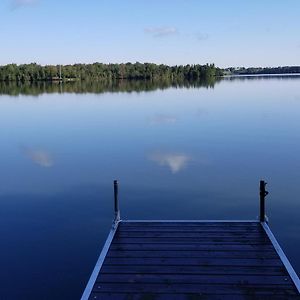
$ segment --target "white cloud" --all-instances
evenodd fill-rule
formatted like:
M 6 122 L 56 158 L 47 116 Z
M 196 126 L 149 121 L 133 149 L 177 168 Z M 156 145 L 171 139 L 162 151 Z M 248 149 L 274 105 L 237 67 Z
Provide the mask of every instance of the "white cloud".
M 162 166 L 167 166 L 173 174 L 177 173 L 183 169 L 191 159 L 188 155 L 180 153 L 155 153 L 149 156 L 150 160 L 151 160 L 157 163 Z
M 197 32 L 196 37 L 198 41 L 203 41 L 208 39 L 209 37 L 209 35 L 204 33 L 198 33 Z
M 154 37 L 164 37 L 168 36 L 175 35 L 179 34 L 179 32 L 177 28 L 175 27 L 163 26 L 161 27 L 149 27 L 144 29 L 144 32 L 153 36 Z
M 51 156 L 48 152 L 44 150 L 38 149 L 24 148 L 23 146 L 22 151 L 26 157 L 27 157 L 31 160 L 36 164 L 42 167 L 48 168 L 53 166 L 53 160 Z
M 169 124 L 177 122 L 177 118 L 175 116 L 162 114 L 158 114 L 154 116 L 150 119 L 150 124 L 152 125 L 165 124 Z
M 23 6 L 30 6 L 38 3 L 39 0 L 12 0 L 11 5 L 12 5 L 12 9 L 16 9 Z

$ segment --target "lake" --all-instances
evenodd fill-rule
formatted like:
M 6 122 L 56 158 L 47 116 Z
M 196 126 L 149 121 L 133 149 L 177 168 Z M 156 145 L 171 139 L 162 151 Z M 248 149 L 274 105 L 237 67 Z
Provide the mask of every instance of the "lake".
M 1 144 L 0 167 L 0 210 L 1 254 L 0 259 L 1 299 L 79 299 L 93 269 L 109 231 L 113 217 L 113 180 L 118 179 L 120 183 L 120 195 L 121 217 L 131 219 L 256 219 L 259 212 L 259 179 L 266 179 L 269 193 L 266 203 L 270 226 L 298 274 L 300 270 L 300 96 L 300 76 L 228 77 L 214 82 L 178 83 L 120 82 L 116 84 L 103 85 L 96 83 L 38 84 L 33 86 L 8 84 L 0 84 L 0 138 Z

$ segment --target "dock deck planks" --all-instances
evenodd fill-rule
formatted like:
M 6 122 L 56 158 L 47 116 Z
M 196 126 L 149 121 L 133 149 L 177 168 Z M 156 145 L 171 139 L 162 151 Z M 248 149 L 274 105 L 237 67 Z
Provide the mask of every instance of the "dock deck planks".
M 110 234 L 84 293 L 82 299 L 150 300 L 234 299 L 300 299 L 298 278 L 265 222 L 247 221 L 181 221 L 119 221 Z

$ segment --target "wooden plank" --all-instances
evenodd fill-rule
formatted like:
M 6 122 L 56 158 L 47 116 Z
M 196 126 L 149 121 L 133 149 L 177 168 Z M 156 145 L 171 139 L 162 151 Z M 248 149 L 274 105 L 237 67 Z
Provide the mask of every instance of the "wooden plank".
M 148 244 L 160 244 L 158 243 L 167 244 L 167 243 L 174 244 L 184 244 L 188 243 L 199 244 L 206 244 L 210 245 L 215 244 L 222 244 L 222 245 L 226 244 L 249 245 L 270 245 L 269 239 L 263 238 L 250 238 L 246 239 L 232 238 L 208 238 L 210 237 L 204 239 L 188 237 L 175 238 L 169 237 L 171 238 L 145 238 L 117 237 L 113 240 L 113 244 L 129 244 L 133 243 Z
M 110 299 L 119 300 L 196 300 L 207 299 L 206 297 L 198 293 L 173 294 L 165 294 L 149 293 L 145 294 L 133 293 L 102 293 L 94 292 L 89 299 L 99 300 L 97 299 L 106 300 L 112 300 Z M 214 295 L 209 295 L 209 300 L 245 300 L 245 295 L 231 295 L 229 294 L 225 295 L 219 294 Z M 282 296 L 270 295 L 271 296 L 265 295 L 255 295 L 255 300 L 283 300 Z M 290 300 L 299 299 L 298 296 L 294 296 L 290 295 L 288 299 Z M 247 299 L 254 299 L 248 297 Z
M 204 226 L 213 227 L 246 227 L 260 227 L 260 223 L 258 222 L 204 222 L 198 221 L 200 222 L 186 221 L 182 222 L 174 221 L 143 221 L 145 222 L 140 221 L 136 222 L 137 221 L 121 221 L 123 222 L 119 225 L 122 227 L 133 227 L 131 226 L 140 227 L 179 227 L 183 226 L 196 227 L 206 227 Z
M 175 284 L 180 283 L 211 284 L 223 284 L 262 285 L 268 284 L 283 285 L 290 285 L 293 283 L 289 276 L 277 276 L 255 275 L 244 275 L 243 277 L 240 275 L 203 275 L 193 274 L 195 275 L 187 274 L 184 275 L 180 274 L 143 274 L 139 273 L 129 274 L 108 274 L 104 273 L 99 275 L 97 279 L 98 283 L 108 282 L 113 283 L 119 283 L 117 282 L 126 283 L 126 282 L 133 283 L 170 283 Z
M 134 221 L 122 220 L 122 226 L 236 226 L 256 226 L 260 225 L 260 221 L 238 222 L 239 221 L 224 222 L 218 221 L 220 222 L 206 221 L 173 221 L 169 220 L 161 221 L 149 221 L 145 220 L 141 221 Z
M 177 294 L 167 293 L 161 294 L 153 292 L 144 294 L 138 293 L 119 293 L 116 291 L 114 292 L 93 292 L 90 297 L 89 300 L 123 300 L 199 300 L 206 299 L 208 298 L 200 293 L 191 293 Z M 213 295 L 209 295 L 209 300 L 238 300 L 253 299 L 253 297 L 249 296 L 245 299 L 245 295 L 219 294 L 215 294 Z M 282 295 L 255 295 L 255 300 L 283 300 Z M 295 300 L 299 300 L 299 296 L 295 295 L 290 295 L 284 299 Z
M 140 292 L 147 293 L 155 291 L 157 293 L 200 293 L 204 295 L 211 295 L 218 293 L 222 294 L 241 295 L 284 295 L 282 296 L 297 295 L 298 293 L 293 285 L 254 285 L 228 284 L 224 285 L 212 284 L 185 284 L 187 283 L 179 284 L 165 284 L 135 283 L 96 283 L 93 290 L 95 291 L 108 292 L 114 292 L 117 290 L 124 293 L 138 293 Z
M 212 222 L 123 222 L 119 225 L 123 228 L 136 227 L 190 227 L 197 227 L 201 228 L 210 227 L 230 227 L 251 228 L 260 227 L 260 222 L 252 222 L 254 223 L 248 222 L 241 223 L 237 222 L 222 222 L 224 223 L 218 222 L 216 223 Z
M 139 273 L 160 274 L 164 273 L 173 274 L 199 274 L 206 275 L 204 274 L 227 275 L 233 274 L 248 275 L 279 275 L 286 276 L 286 271 L 284 267 L 260 266 L 201 266 L 201 268 L 197 266 L 172 266 L 150 265 L 134 265 L 129 268 L 125 265 L 108 265 L 104 264 L 101 270 L 101 273 L 121 274 L 122 273 Z
M 203 223 L 237 223 L 241 224 L 248 223 L 260 223 L 260 221 L 256 219 L 246 220 L 235 220 L 230 219 L 220 220 L 221 219 L 213 220 L 209 219 L 209 220 L 189 219 L 171 219 L 173 220 L 167 219 L 152 219 L 154 220 L 148 219 L 124 219 L 126 220 L 122 220 L 122 223 L 168 223 L 194 223 L 198 224 Z
M 225 232 L 227 233 L 219 232 L 182 232 L 158 232 L 160 231 L 154 232 L 141 232 L 137 231 L 127 232 L 120 231 L 116 234 L 116 238 L 129 237 L 144 238 L 148 237 L 149 238 L 157 237 L 164 238 L 180 238 L 182 237 L 187 238 L 191 237 L 198 238 L 235 238 L 244 239 L 252 238 L 260 239 L 262 238 L 267 240 L 267 236 L 265 234 L 258 232 L 259 233 L 239 232 Z
M 264 251 L 263 252 L 259 251 L 196 251 L 190 251 L 158 250 L 113 250 L 111 249 L 106 257 L 124 257 L 128 258 L 149 257 L 158 257 L 162 258 L 173 257 L 177 258 L 182 257 L 205 257 L 210 258 L 208 257 L 223 258 L 237 258 L 254 259 L 252 258 L 258 259 L 262 258 L 266 259 L 270 259 L 279 258 L 276 252 L 272 250 Z
M 189 237 L 166 237 L 162 238 L 158 237 L 152 237 L 154 238 L 148 237 L 145 238 L 141 237 L 117 237 L 113 242 L 113 244 L 120 244 L 127 243 L 125 244 L 139 243 L 143 243 L 141 244 L 148 243 L 158 244 L 160 243 L 165 244 L 169 243 L 176 244 L 183 244 L 187 243 L 200 244 L 238 244 L 245 245 L 260 244 L 271 245 L 268 239 L 262 238 L 253 238 L 243 239 L 235 238 L 209 237 L 205 238 Z
M 189 226 L 177 227 L 171 226 L 173 227 L 165 227 L 167 226 L 162 227 L 156 226 L 158 227 L 137 227 L 133 226 L 135 227 L 124 227 L 120 228 L 120 232 L 174 232 L 196 232 L 203 233 L 201 232 L 216 233 L 232 233 L 230 232 L 237 233 L 259 233 L 263 234 L 264 232 L 258 227 L 245 228 L 243 227 L 209 227 L 208 226 L 202 227 L 193 227 Z
M 178 266 L 184 266 L 186 265 L 202 267 L 203 266 L 255 266 L 259 267 L 264 266 L 283 266 L 281 260 L 277 259 L 254 259 L 228 258 L 128 258 L 118 257 L 116 258 L 106 257 L 104 264 L 107 265 L 127 265 L 128 269 L 132 266 L 137 265 L 154 265 L 169 266 L 173 265 Z
M 273 246 L 269 244 L 221 244 L 212 244 L 190 243 L 181 244 L 161 243 L 149 243 L 151 244 L 146 243 L 142 244 L 142 243 L 114 243 L 110 246 L 112 250 L 178 250 L 182 250 L 186 251 L 186 250 L 209 251 L 217 251 L 221 250 L 226 251 L 269 251 L 273 250 Z

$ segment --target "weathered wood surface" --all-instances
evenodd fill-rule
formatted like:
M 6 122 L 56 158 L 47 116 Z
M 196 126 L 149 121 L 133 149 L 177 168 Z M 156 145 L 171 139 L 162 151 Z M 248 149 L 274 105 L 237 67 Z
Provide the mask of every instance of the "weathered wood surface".
M 126 222 L 121 222 L 113 239 L 98 276 L 89 299 L 144 300 L 162 300 L 227 299 L 300 299 L 298 292 L 285 267 L 260 223 L 255 222 Z

